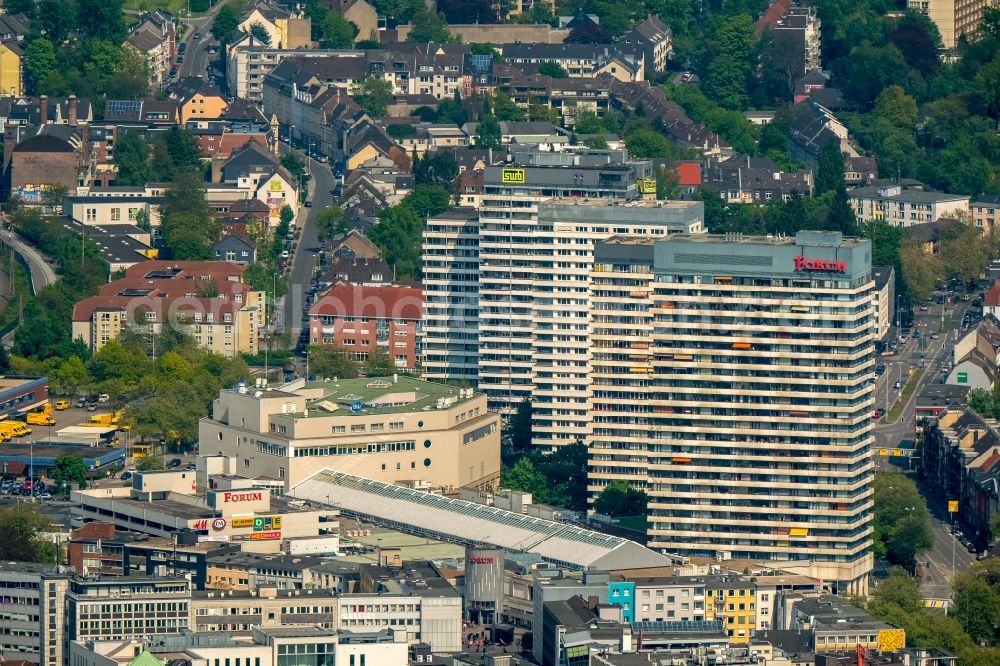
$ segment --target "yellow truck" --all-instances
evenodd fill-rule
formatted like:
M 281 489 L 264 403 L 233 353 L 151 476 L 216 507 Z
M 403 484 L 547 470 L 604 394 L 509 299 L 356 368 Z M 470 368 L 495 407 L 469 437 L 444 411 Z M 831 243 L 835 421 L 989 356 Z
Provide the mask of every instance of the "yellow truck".
M 121 412 L 117 412 L 113 413 L 95 414 L 90 416 L 89 420 L 81 425 L 92 427 L 105 427 L 118 426 L 121 420 Z
M 51 417 L 52 408 L 51 404 L 46 404 L 41 411 L 29 412 L 26 416 L 26 422 L 30 425 L 41 425 L 46 426 L 55 425 L 55 420 Z
M 40 412 L 32 412 L 27 415 L 26 420 L 27 424 L 32 425 L 50 426 L 56 423 L 54 419 L 48 414 Z
M 32 430 L 28 427 L 26 423 L 20 421 L 4 420 L 0 422 L 0 434 L 2 434 L 8 438 L 25 436 L 31 434 Z

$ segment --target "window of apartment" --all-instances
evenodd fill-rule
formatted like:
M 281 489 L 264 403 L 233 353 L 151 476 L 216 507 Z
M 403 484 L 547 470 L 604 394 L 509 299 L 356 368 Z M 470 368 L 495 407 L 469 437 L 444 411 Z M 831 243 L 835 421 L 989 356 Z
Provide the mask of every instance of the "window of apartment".
M 366 428 L 365 424 L 356 424 L 351 426 L 351 433 L 361 433 L 365 432 Z
M 332 427 L 332 430 L 333 434 L 342 434 L 346 433 L 346 426 L 344 425 L 336 425 Z
M 86 221 L 91 223 L 96 222 L 97 218 L 97 208 L 86 208 L 85 215 Z
M 117 207 L 113 207 L 110 212 L 111 214 L 111 221 L 116 222 L 120 221 L 121 217 L 121 209 Z

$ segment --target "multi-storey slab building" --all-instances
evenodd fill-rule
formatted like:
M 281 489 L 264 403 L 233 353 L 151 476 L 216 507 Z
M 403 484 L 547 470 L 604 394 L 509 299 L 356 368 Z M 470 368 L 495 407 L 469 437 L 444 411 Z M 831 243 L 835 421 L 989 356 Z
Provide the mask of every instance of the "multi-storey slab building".
M 510 412 L 526 399 L 532 400 L 534 444 L 551 448 L 588 438 L 589 356 L 587 321 L 593 243 L 618 233 L 658 237 L 674 233 L 703 233 L 703 203 L 644 200 L 655 189 L 648 162 L 630 160 L 625 151 L 592 151 L 580 154 L 527 152 L 515 155 L 512 167 L 485 167 L 483 200 L 476 218 L 474 211 L 458 211 L 430 220 L 424 238 L 424 266 L 428 299 L 424 340 L 428 377 L 439 380 L 474 382 L 488 396 L 491 409 Z
M 679 554 L 782 562 L 782 569 L 820 578 L 843 590 L 864 590 L 872 562 L 870 551 L 873 466 L 871 457 L 875 323 L 872 306 L 871 249 L 868 240 L 844 239 L 839 233 L 803 231 L 792 237 L 680 235 L 662 239 L 615 238 L 597 245 L 591 282 L 591 491 L 596 494 L 611 481 L 622 480 L 649 493 L 650 547 Z
M 427 377 L 445 381 L 465 382 L 473 386 L 478 378 L 479 261 L 479 214 L 471 208 L 460 208 L 429 218 L 424 230 L 422 247 L 424 304 L 423 331 L 424 370 Z

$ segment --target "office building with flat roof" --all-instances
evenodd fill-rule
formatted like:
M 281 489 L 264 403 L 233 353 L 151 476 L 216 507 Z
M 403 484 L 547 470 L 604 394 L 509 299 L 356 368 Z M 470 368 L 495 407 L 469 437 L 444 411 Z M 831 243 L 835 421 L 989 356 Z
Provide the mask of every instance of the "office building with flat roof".
M 616 238 L 597 244 L 591 281 L 591 392 L 590 491 L 595 495 L 614 480 L 622 480 L 649 493 L 649 546 L 680 555 L 773 562 L 783 570 L 823 579 L 839 590 L 864 591 L 873 560 L 870 552 L 873 467 L 871 459 L 875 322 L 870 242 L 831 232 L 800 231 L 795 237 L 750 237 L 682 234 L 661 239 Z
M 492 488 L 498 482 L 500 467 L 500 418 L 488 410 L 486 397 L 473 391 L 403 376 L 381 378 L 339 379 L 311 382 L 301 379 L 274 387 L 223 389 L 214 404 L 212 415 L 200 421 L 200 452 L 239 459 L 238 472 L 245 476 L 274 478 L 289 489 L 324 467 L 390 483 L 424 484 L 428 487 L 456 489 L 466 486 Z

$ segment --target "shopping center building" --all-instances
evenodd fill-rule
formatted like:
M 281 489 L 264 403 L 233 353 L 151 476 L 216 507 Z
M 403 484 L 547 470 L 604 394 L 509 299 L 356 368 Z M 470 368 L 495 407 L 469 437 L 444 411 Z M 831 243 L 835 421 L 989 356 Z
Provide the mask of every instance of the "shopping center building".
M 592 396 L 591 400 L 590 491 L 594 494 L 618 478 L 649 493 L 650 547 L 682 555 L 775 562 L 775 566 L 827 581 L 840 590 L 862 592 L 873 561 L 870 551 L 873 468 L 871 460 L 875 323 L 870 242 L 831 232 L 801 231 L 793 237 L 756 237 L 682 234 L 659 239 L 618 237 L 597 244 L 591 283 Z

